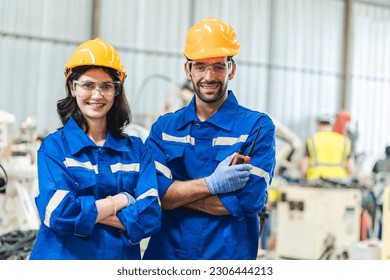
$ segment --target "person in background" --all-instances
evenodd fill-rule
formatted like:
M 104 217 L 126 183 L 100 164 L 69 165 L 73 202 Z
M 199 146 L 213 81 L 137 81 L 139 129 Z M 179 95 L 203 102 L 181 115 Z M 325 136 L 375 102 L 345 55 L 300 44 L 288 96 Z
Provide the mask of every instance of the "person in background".
M 351 157 L 351 144 L 349 139 L 344 135 L 333 131 L 334 119 L 333 115 L 323 114 L 318 116 L 316 121 L 317 127 L 317 132 L 306 140 L 306 151 L 300 166 L 301 175 L 305 177 L 309 180 L 313 180 L 323 178 L 329 179 L 344 180 L 354 174 L 354 169 L 355 167 L 353 159 Z
M 374 228 L 377 232 L 376 236 L 380 241 L 382 238 L 382 222 L 383 214 L 384 192 L 384 188 L 389 187 L 390 185 L 390 145 L 385 147 L 385 157 L 376 161 L 373 167 L 372 172 L 373 186 L 372 190 L 375 197 L 378 210 L 374 216 L 377 217 L 374 222 L 375 222 Z
M 109 43 L 97 38 L 85 42 L 78 46 L 65 67 L 67 97 L 57 102 L 57 110 L 63 127 L 46 137 L 41 144 L 38 154 L 38 168 L 39 194 L 36 198 L 36 204 L 40 215 L 41 223 L 36 242 L 29 259 L 141 259 L 139 242 L 155 233 L 160 228 L 161 209 L 158 196 L 155 164 L 149 152 L 139 138 L 127 136 L 122 130 L 131 122 L 131 112 L 125 95 L 124 84 L 126 72 L 115 49 Z
M 351 117 L 349 112 L 345 110 L 342 110 L 336 114 L 335 118 L 335 122 L 333 128 L 334 131 L 339 133 L 345 136 L 348 136 L 348 127 L 351 121 Z
M 362 153 L 358 153 L 356 150 L 356 146 L 359 135 L 357 123 L 355 124 L 355 128 L 353 129 L 351 123 L 352 118 L 351 117 L 350 113 L 346 110 L 342 110 L 337 113 L 336 114 L 335 118 L 334 131 L 339 133 L 345 136 L 350 140 L 351 144 L 351 154 L 354 159 L 354 161 L 355 165 L 359 165 L 363 159 L 364 154 Z M 357 170 L 355 170 L 356 174 Z
M 216 18 L 206 18 L 197 23 L 188 30 L 184 52 L 187 60 L 184 64 L 184 70 L 193 87 L 195 93 L 189 105 L 173 113 L 168 113 L 160 117 L 152 126 L 150 134 L 146 141 L 147 146 L 153 154 L 156 162 L 159 193 L 163 207 L 161 230 L 151 238 L 143 259 L 256 259 L 259 239 L 259 225 L 258 214 L 265 206 L 268 189 L 272 180 L 275 164 L 275 125 L 267 114 L 251 110 L 239 104 L 233 92 L 228 89 L 228 82 L 234 78 L 237 66 L 233 58 L 241 49 L 232 26 Z M 262 127 L 254 147 L 250 163 L 231 165 L 233 157 L 239 150 L 246 156 L 260 127 Z
M 389 145 L 385 147 L 385 157 L 375 162 L 374 166 L 373 167 L 372 172 L 374 175 L 375 176 L 381 173 L 389 174 L 390 172 L 390 145 Z

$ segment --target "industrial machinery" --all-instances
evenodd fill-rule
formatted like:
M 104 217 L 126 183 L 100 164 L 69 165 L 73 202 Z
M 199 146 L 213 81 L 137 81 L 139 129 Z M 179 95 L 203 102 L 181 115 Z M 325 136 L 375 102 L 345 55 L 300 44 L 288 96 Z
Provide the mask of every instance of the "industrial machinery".
M 291 185 L 287 185 L 279 188 L 280 194 L 280 200 L 277 206 L 277 212 L 276 253 L 279 258 L 286 259 L 300 259 L 305 260 L 328 259 L 337 259 L 342 253 L 342 249 L 349 244 L 359 241 L 360 237 L 360 221 L 362 198 L 362 194 L 359 189 L 351 188 L 322 187 Z
M 10 135 L 9 131 L 12 124 L 13 125 L 15 121 L 15 116 L 7 112 L 0 110 L 0 163 L 4 156 L 3 154 L 7 147 L 10 141 Z
M 272 117 L 272 119 L 275 125 L 276 129 L 277 148 L 276 157 L 275 176 L 280 176 L 289 181 L 299 181 L 300 175 L 299 168 L 300 162 L 304 154 L 304 144 L 298 135 L 291 130 L 285 125 L 276 118 Z
M 373 235 L 375 237 L 381 236 L 381 229 L 383 214 L 383 209 L 385 194 L 384 196 L 385 189 L 389 188 L 390 186 L 390 173 L 388 172 L 379 172 L 375 175 L 374 182 L 374 183 L 372 187 L 372 192 L 375 197 L 377 206 L 375 214 L 374 226 Z
M 384 190 L 384 201 L 383 208 L 382 229 L 382 240 L 383 244 L 382 251 L 382 259 L 386 260 L 390 260 L 390 187 L 386 187 Z
M 22 156 L 12 156 L 4 165 L 5 170 L 7 171 L 8 181 L 6 187 L 5 193 L 0 196 L 0 203 L 2 210 L 0 213 L 0 234 L 13 230 L 38 230 L 40 223 L 39 218 L 34 201 L 34 197 L 37 195 L 38 187 L 36 165 L 31 164 L 28 157 Z
M 40 222 L 37 210 L 35 206 L 34 199 L 38 192 L 38 186 L 36 160 L 36 149 L 35 124 L 32 118 L 27 118 L 20 126 L 20 131 L 16 137 L 11 137 L 11 127 L 15 120 L 13 115 L 4 111 L 0 111 L 0 201 L 0 260 L 11 259 L 26 259 L 31 251 L 33 245 L 35 241 L 36 235 Z
M 34 199 L 38 192 L 37 172 L 36 161 L 36 147 L 34 135 L 35 125 L 32 119 L 28 118 L 26 121 L 21 123 L 19 133 L 13 140 L 10 136 L 10 127 L 13 123 L 14 119 L 11 114 L 2 111 L 1 114 L 9 117 L 7 118 L 0 118 L 1 136 L 1 144 L 0 149 L 1 155 L 0 162 L 5 179 L 2 193 L 0 195 L 0 235 L 15 230 L 38 230 L 40 223 L 39 217 L 35 206 Z
M 7 112 L 0 110 L 0 193 L 4 193 L 8 180 L 8 176 L 6 171 L 2 165 L 2 161 L 4 161 L 5 153 L 5 151 L 8 145 L 9 141 L 9 135 L 10 135 L 9 131 L 11 126 L 15 121 L 15 116 Z

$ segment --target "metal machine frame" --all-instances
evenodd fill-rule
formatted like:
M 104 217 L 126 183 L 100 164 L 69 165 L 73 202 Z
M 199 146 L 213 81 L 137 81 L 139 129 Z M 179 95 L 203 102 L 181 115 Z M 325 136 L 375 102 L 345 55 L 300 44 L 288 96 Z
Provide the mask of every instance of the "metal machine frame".
M 360 239 L 360 224 L 362 193 L 359 189 L 335 188 L 309 187 L 305 187 L 294 185 L 288 185 L 280 188 L 281 199 L 277 205 L 277 214 L 276 253 L 279 258 L 294 259 L 337 259 L 342 252 L 342 248 Z

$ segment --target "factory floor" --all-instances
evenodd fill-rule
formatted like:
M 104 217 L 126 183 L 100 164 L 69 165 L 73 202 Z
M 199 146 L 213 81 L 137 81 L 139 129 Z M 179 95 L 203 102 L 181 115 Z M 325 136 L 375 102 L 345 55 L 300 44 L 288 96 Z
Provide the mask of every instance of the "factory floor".
M 288 253 L 293 254 L 287 257 L 280 255 L 280 251 L 287 252 L 284 250 L 266 250 L 259 248 L 257 258 L 259 260 L 292 260 L 290 259 L 299 260 L 363 260 L 382 260 L 383 258 L 382 253 L 384 249 L 382 241 L 378 240 L 365 240 L 356 242 L 350 244 L 340 251 L 335 251 L 332 253 L 321 258 L 321 256 L 317 257 L 310 257 L 302 258 L 298 257 L 300 252 L 296 252 L 296 254 Z
M 303 250 L 296 252 L 290 248 L 277 248 L 277 243 L 272 234 L 267 243 L 269 246 L 266 250 L 261 248 L 261 244 L 260 243 L 257 256 L 257 260 L 275 260 L 298 259 L 305 259 L 316 260 L 323 259 L 338 260 L 342 259 L 357 260 L 380 260 L 382 255 L 383 245 L 380 240 L 368 240 L 355 242 L 345 247 L 343 251 L 345 255 L 338 250 L 322 258 L 310 255 L 311 256 L 302 257 Z M 32 247 L 35 237 L 36 231 L 14 231 L 4 235 L 0 239 L 0 260 L 3 259 L 28 259 L 28 255 Z M 142 256 L 148 244 L 148 239 L 141 240 L 141 254 Z

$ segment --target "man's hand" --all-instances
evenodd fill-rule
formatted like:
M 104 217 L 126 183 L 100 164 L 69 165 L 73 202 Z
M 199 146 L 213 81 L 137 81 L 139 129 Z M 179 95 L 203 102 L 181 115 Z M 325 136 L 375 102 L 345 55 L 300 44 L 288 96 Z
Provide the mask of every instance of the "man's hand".
M 243 188 L 246 184 L 249 179 L 250 175 L 250 171 L 252 168 L 252 164 L 242 164 L 230 166 L 230 164 L 234 156 L 234 154 L 222 161 L 211 175 L 205 178 L 206 184 L 211 194 L 214 195 L 220 193 L 226 193 L 235 191 Z

